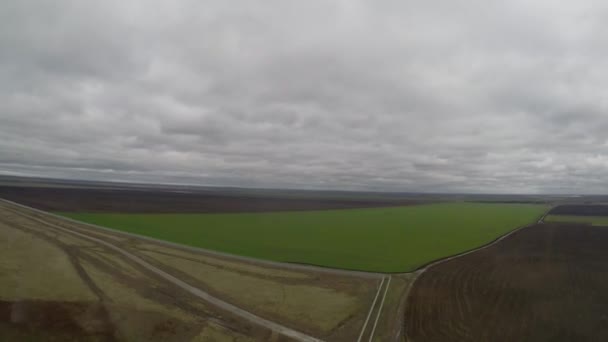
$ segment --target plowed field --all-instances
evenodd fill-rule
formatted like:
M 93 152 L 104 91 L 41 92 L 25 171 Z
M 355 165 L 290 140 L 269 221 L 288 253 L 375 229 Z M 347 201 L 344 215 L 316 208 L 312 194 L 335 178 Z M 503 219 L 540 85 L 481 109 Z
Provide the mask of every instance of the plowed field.
M 405 331 L 409 340 L 418 342 L 435 341 L 447 342 L 452 341 L 608 341 L 608 229 L 579 224 L 558 224 L 550 223 L 536 225 L 519 231 L 489 248 L 438 264 L 420 275 L 410 292 L 405 313 Z

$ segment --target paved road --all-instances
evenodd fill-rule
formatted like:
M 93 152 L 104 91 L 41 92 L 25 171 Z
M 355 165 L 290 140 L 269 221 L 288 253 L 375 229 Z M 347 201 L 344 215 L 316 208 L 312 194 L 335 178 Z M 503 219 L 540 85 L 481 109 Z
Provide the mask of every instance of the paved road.
M 213 296 L 208 293 L 185 282 L 167 273 L 125 250 L 107 241 L 70 229 L 65 228 L 43 220 L 37 217 L 33 217 L 26 212 L 31 208 L 7 201 L 1 200 L 13 207 L 5 209 L 15 214 L 44 225 L 58 231 L 74 235 L 93 242 L 97 243 L 113 250 L 136 263 L 141 267 L 155 274 L 165 280 L 179 287 L 197 297 L 218 307 L 255 324 L 265 327 L 282 335 L 287 336 L 296 340 L 306 342 L 317 342 L 321 340 L 277 323 L 265 319 Z M 19 210 L 14 207 L 15 206 L 25 210 Z

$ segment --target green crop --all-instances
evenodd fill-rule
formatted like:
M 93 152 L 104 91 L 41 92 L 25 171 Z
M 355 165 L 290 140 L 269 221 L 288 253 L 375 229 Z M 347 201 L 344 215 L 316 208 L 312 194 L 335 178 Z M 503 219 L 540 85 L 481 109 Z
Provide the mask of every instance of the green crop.
M 402 272 L 411 271 L 433 260 L 455 254 L 481 246 L 518 227 L 535 222 L 549 207 L 541 205 L 462 203 L 439 204 L 384 208 L 295 212 L 218 214 L 131 214 L 109 213 L 60 213 L 75 219 L 120 230 L 183 244 L 246 256 L 284 262 L 308 264 L 348 269 L 384 272 Z

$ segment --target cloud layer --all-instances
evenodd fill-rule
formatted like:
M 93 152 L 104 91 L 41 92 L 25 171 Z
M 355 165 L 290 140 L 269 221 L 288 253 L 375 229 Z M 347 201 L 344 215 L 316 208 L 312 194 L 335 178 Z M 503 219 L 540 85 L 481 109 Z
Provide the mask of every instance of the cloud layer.
M 557 4 L 553 1 L 356 1 L 248 1 L 237 4 L 225 1 L 10 1 L 0 3 L 0 169 L 3 173 L 96 179 L 194 183 L 211 185 L 451 192 L 599 193 L 608 191 L 608 88 L 607 39 L 608 8 L 602 1 L 583 1 Z

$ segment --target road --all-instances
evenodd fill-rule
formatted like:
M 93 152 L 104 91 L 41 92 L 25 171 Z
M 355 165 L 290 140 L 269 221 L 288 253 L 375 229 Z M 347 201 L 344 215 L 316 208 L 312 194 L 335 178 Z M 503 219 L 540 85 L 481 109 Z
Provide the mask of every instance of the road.
M 368 341 L 370 342 L 373 340 L 374 336 L 378 323 L 379 320 L 383 312 L 383 309 L 386 298 L 390 285 L 390 284 L 392 277 L 388 275 L 388 280 L 386 284 L 383 296 L 379 307 L 377 311 L 376 319 L 375 320 L 371 331 L 370 336 Z
M 392 277 L 390 275 L 382 278 L 381 282 L 378 286 L 376 293 L 360 332 L 357 342 L 363 341 L 365 336 L 368 335 L 368 342 L 374 341 L 373 340 L 378 323 L 383 311 L 384 304 L 390 285 Z M 375 311 L 375 318 L 373 324 L 370 326 L 368 325 L 372 316 Z M 383 294 L 379 302 L 378 300 L 382 292 Z

